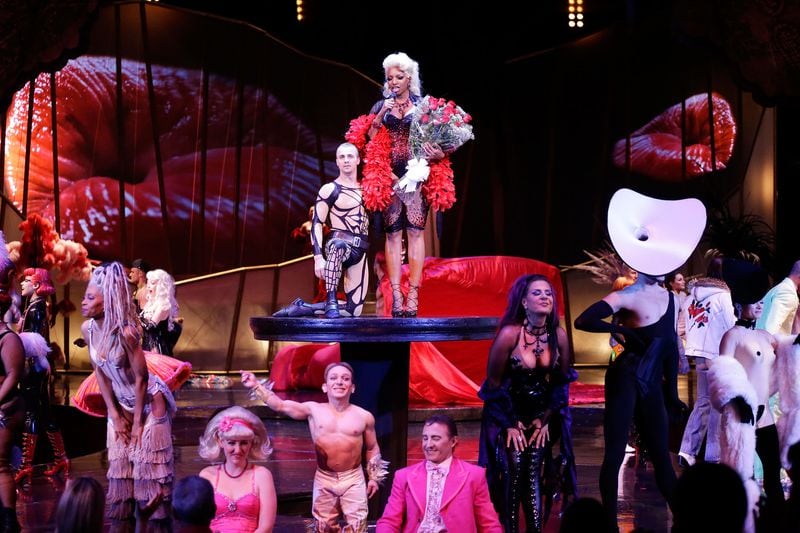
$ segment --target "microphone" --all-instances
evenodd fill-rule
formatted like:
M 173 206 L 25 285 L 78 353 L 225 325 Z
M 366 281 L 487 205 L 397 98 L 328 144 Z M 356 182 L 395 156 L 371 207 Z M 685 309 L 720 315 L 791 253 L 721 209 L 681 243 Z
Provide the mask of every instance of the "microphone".
M 398 93 L 395 91 L 391 91 L 391 93 L 388 97 L 388 98 L 395 99 L 398 97 Z

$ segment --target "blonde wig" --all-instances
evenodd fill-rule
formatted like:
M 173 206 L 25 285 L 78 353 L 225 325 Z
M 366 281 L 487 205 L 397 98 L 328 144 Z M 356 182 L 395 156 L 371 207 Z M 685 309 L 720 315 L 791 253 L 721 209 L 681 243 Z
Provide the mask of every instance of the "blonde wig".
M 408 55 L 403 52 L 399 52 L 388 55 L 383 61 L 384 74 L 388 75 L 389 68 L 396 67 L 410 77 L 409 93 L 418 97 L 422 97 L 421 88 L 421 81 L 419 73 L 419 66 L 417 62 L 411 59 Z M 388 98 L 392 94 L 385 79 L 384 78 L 383 89 L 383 95 Z
M 168 320 L 168 330 L 173 330 L 175 321 L 178 315 L 179 307 L 175 297 L 175 282 L 172 276 L 164 270 L 156 269 L 147 272 L 146 276 L 147 280 L 147 299 L 141 314 L 143 319 L 154 324 L 157 324 L 164 320 Z M 154 290 L 150 293 L 151 286 Z
M 204 459 L 210 461 L 217 461 L 222 453 L 220 442 L 227 439 L 252 439 L 253 444 L 251 448 L 249 458 L 255 460 L 264 460 L 271 454 L 272 448 L 267 431 L 261 419 L 250 411 L 240 406 L 233 406 L 218 413 L 210 420 L 200 440 L 198 453 Z

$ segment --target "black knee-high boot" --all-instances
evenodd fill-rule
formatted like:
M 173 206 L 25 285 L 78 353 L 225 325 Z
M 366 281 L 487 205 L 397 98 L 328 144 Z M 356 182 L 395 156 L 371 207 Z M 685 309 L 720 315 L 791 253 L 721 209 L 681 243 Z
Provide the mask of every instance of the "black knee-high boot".
M 519 508 L 521 503 L 526 521 L 526 530 L 532 533 L 538 533 L 542 529 L 541 496 L 541 472 L 544 449 L 529 446 L 523 452 L 509 451 L 508 456 L 509 461 L 508 510 L 504 523 L 506 533 L 519 533 Z
M 508 454 L 509 477 L 507 487 L 507 512 L 504 518 L 504 528 L 506 533 L 518 533 L 519 529 L 519 508 L 522 492 L 524 463 L 523 452 L 509 449 Z
M 524 484 L 521 503 L 525 515 L 526 525 L 526 531 L 533 533 L 540 533 L 543 527 L 542 504 L 541 478 L 544 453 L 544 448 L 537 448 L 530 446 L 524 451 L 525 459 L 525 467 L 523 470 L 524 474 L 519 481 Z

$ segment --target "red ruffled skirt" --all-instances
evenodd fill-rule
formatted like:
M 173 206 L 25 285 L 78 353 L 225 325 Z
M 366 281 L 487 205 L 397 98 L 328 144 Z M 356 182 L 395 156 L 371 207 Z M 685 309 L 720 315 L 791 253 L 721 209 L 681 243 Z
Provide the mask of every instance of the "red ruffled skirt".
M 161 378 L 171 391 L 179 389 L 188 379 L 192 372 L 191 364 L 159 353 L 144 351 L 149 372 Z M 82 383 L 72 399 L 72 404 L 82 411 L 92 416 L 107 417 L 107 409 L 96 379 L 95 372 L 92 372 Z

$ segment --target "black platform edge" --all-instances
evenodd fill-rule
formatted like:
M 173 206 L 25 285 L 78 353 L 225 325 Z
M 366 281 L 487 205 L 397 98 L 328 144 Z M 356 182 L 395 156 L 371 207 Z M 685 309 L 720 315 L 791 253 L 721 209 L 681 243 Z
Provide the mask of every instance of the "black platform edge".
M 496 332 L 498 317 L 441 317 L 419 318 L 361 317 L 354 318 L 343 318 L 335 319 L 313 318 L 251 317 L 250 326 L 257 340 L 273 340 L 319 342 L 398 342 L 421 341 L 476 340 L 492 339 Z
M 476 421 L 481 419 L 482 413 L 482 406 L 445 406 L 441 407 L 433 406 L 416 406 L 412 404 L 409 405 L 408 418 L 409 422 L 423 422 L 429 417 L 435 414 L 445 414 L 449 416 L 457 422 L 464 421 Z

